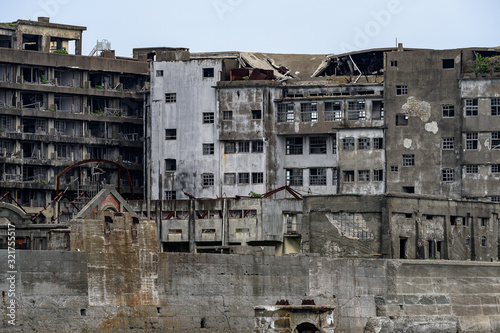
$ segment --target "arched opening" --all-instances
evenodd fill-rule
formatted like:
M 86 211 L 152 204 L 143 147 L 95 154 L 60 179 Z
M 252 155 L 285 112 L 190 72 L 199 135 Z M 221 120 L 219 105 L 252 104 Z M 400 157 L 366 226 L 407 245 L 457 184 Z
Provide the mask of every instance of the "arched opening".
M 318 328 L 314 325 L 310 323 L 302 323 L 296 327 L 296 332 L 301 333 L 313 333 L 320 332 Z

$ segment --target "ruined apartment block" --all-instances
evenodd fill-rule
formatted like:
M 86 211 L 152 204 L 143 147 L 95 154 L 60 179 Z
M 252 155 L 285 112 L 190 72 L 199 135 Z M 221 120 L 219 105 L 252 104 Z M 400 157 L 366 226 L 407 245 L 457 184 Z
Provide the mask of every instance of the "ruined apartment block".
M 147 62 L 115 57 L 114 51 L 109 50 L 109 43 L 98 43 L 91 56 L 82 56 L 82 34 L 86 27 L 50 23 L 49 19 L 41 17 L 36 21 L 21 20 L 0 25 L 0 191 L 2 195 L 7 192 L 22 206 L 44 207 L 55 197 L 57 175 L 74 163 L 92 159 L 108 160 L 126 165 L 131 175 L 132 185 L 122 171 L 121 184 L 126 192 L 142 196 L 143 171 L 142 167 L 143 151 L 143 116 L 144 98 L 141 90 L 148 79 Z M 94 163 L 75 167 L 60 178 L 60 191 L 65 191 L 66 200 L 70 201 L 86 192 L 86 197 L 90 197 L 97 192 L 101 183 L 118 183 L 118 170 L 113 166 Z

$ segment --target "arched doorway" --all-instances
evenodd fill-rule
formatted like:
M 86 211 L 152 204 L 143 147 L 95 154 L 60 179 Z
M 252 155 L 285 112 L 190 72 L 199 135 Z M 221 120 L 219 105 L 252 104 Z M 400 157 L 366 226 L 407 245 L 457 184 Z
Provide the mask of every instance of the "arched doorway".
M 299 333 L 315 333 L 320 332 L 318 328 L 314 325 L 310 323 L 302 323 L 296 327 L 296 332 Z

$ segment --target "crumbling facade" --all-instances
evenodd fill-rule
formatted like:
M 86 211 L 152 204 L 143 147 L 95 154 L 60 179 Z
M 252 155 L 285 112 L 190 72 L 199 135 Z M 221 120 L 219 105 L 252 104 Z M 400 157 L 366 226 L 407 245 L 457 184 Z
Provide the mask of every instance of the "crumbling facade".
M 75 168 L 61 177 L 60 184 L 56 184 L 57 175 L 76 162 L 99 159 L 126 165 L 131 175 L 132 184 L 121 174 L 123 187 L 130 194 L 130 184 L 136 193 L 141 195 L 143 178 L 143 95 L 141 91 L 148 80 L 147 62 L 116 57 L 112 50 L 100 50 L 100 56 L 87 57 L 81 55 L 83 27 L 51 23 L 47 17 L 34 21 L 21 20 L 0 25 L 0 190 L 2 194 L 9 192 L 12 198 L 24 206 L 45 207 L 56 195 L 56 185 L 70 201 L 86 192 L 88 198 L 97 193 L 101 183 L 118 183 L 118 174 L 116 167 L 96 163 Z

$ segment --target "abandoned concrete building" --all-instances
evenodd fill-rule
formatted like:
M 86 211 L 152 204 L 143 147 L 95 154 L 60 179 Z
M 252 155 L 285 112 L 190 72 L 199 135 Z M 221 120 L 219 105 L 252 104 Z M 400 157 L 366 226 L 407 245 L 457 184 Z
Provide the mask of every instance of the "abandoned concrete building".
M 134 193 L 142 199 L 143 187 L 143 144 L 142 140 L 144 95 L 142 90 L 148 80 L 147 62 L 116 57 L 106 42 L 99 42 L 91 56 L 82 56 L 82 33 L 87 28 L 75 26 L 51 23 L 48 18 L 41 17 L 36 21 L 21 20 L 0 25 L 0 193 L 6 193 L 23 206 L 44 207 L 64 190 L 64 197 L 70 201 L 87 193 L 83 197 L 90 198 L 97 193 L 101 183 L 117 183 L 120 173 L 116 166 L 97 162 L 83 165 L 66 170 L 76 162 L 105 160 L 125 165 L 131 177 L 125 177 L 125 172 L 121 173 L 121 182 L 124 192 Z

